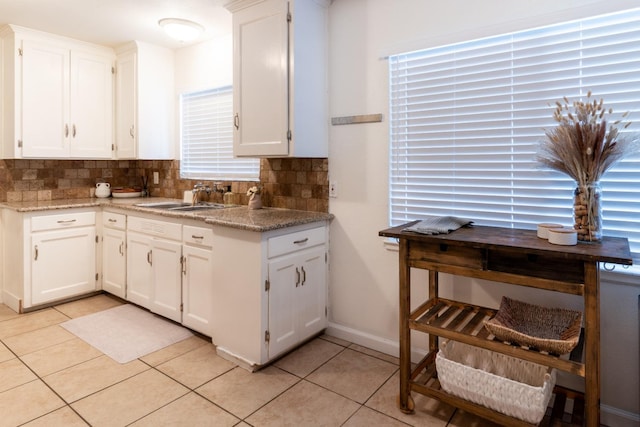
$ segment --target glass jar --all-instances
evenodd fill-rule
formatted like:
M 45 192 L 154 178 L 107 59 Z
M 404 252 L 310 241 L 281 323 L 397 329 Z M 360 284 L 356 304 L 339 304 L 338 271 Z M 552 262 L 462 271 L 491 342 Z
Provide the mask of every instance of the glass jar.
M 573 206 L 574 218 L 574 228 L 577 232 L 577 236 L 578 240 L 588 242 L 598 242 L 602 240 L 602 214 L 601 189 L 599 181 L 585 185 L 577 185 L 574 194 L 574 202 Z

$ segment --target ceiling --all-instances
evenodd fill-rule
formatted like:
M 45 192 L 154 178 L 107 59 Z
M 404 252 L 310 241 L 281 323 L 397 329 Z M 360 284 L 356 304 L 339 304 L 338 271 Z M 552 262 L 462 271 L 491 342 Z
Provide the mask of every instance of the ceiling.
M 173 48 L 179 48 L 188 45 L 168 38 L 157 24 L 161 18 L 180 18 L 194 21 L 205 27 L 205 32 L 191 44 L 223 36 L 231 33 L 231 14 L 223 6 L 229 0 L 0 0 L 0 24 L 14 24 L 107 46 L 115 47 L 131 40 L 137 40 Z

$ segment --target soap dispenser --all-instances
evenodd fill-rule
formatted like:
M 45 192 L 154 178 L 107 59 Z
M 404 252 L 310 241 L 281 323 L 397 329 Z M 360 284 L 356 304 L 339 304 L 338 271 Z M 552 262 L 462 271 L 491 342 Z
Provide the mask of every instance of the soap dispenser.
M 226 206 L 227 205 L 233 204 L 233 199 L 234 195 L 231 191 L 231 185 L 227 186 L 224 194 L 223 195 L 223 202 Z

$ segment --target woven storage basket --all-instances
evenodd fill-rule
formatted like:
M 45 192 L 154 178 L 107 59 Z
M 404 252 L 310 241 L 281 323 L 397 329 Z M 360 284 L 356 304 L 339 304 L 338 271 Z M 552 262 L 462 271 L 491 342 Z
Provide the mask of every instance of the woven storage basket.
M 556 379 L 555 369 L 480 348 L 453 341 L 443 342 L 436 356 L 436 369 L 441 386 L 446 392 L 505 414 L 537 425 L 544 415 L 553 391 Z
M 494 335 L 501 340 L 534 347 L 541 350 L 559 354 L 569 353 L 578 343 L 581 329 L 582 315 L 581 311 L 576 311 L 558 308 L 547 308 L 518 301 L 507 297 L 503 297 L 498 311 L 495 317 L 484 322 L 484 326 Z

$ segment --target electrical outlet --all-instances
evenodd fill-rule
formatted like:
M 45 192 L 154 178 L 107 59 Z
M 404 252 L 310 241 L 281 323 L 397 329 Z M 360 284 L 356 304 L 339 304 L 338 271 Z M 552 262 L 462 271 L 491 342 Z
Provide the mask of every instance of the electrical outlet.
M 155 171 L 153 173 L 153 184 L 155 185 L 159 184 L 159 172 Z
M 338 185 L 336 181 L 330 181 L 329 186 L 329 197 L 336 198 L 338 197 Z

